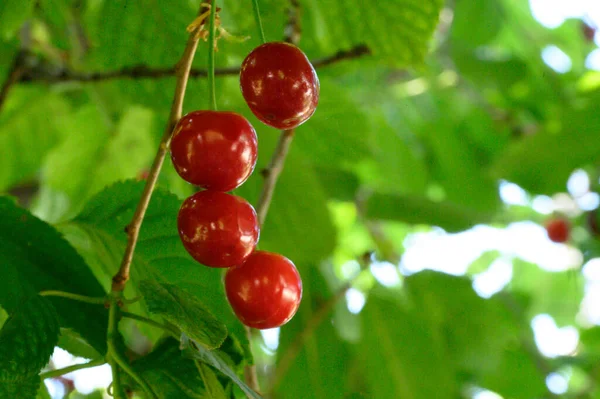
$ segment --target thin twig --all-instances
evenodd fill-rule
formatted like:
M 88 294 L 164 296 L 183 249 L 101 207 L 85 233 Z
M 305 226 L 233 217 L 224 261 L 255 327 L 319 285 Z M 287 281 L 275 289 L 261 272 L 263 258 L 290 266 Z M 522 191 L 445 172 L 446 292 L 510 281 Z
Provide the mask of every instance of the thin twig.
M 290 146 L 294 136 L 294 129 L 284 130 L 280 136 L 277 146 L 273 154 L 269 165 L 263 170 L 261 172 L 265 180 L 263 186 L 256 208 L 259 221 L 261 226 L 264 224 L 278 178 L 283 169 Z
M 269 390 L 270 394 L 277 388 L 307 341 L 326 318 L 334 308 L 337 303 L 344 297 L 346 293 L 368 268 L 369 261 L 371 253 L 367 252 L 361 258 L 359 262 L 361 265 L 361 271 L 359 272 L 324 302 L 319 307 L 311 316 L 309 320 L 305 323 L 302 331 L 295 336 L 292 342 L 277 362 L 277 366 Z
M 27 70 L 24 60 L 27 55 L 25 51 L 19 51 L 14 58 L 13 63 L 10 69 L 4 82 L 0 88 L 0 111 L 9 92 L 19 80 L 20 80 Z
M 57 72 L 43 69 L 39 69 L 25 70 L 18 81 L 21 83 L 38 82 L 54 83 L 67 82 L 95 82 L 120 79 L 158 79 L 171 77 L 177 74 L 177 66 L 162 68 L 153 68 L 143 65 L 126 67 L 113 71 L 89 72 L 80 72 L 64 69 Z M 366 45 L 362 44 L 347 50 L 341 50 L 332 55 L 310 61 L 316 69 L 317 68 L 328 66 L 332 64 L 361 57 L 370 54 L 369 48 Z M 240 71 L 240 67 L 215 68 L 215 76 L 232 76 L 239 75 Z M 206 69 L 191 69 L 189 73 L 189 78 L 207 78 L 208 74 Z
M 86 363 L 72 365 L 64 368 L 52 370 L 45 372 L 40 374 L 40 379 L 44 380 L 45 379 L 58 377 L 68 373 L 83 369 L 97 367 L 102 365 L 106 363 L 106 361 L 103 357 L 95 360 L 92 360 Z
M 275 391 L 305 344 L 325 319 L 328 314 L 332 311 L 334 307 L 345 295 L 352 286 L 350 282 L 342 287 L 332 296 L 325 302 L 321 305 L 304 326 L 303 330 L 295 336 L 294 340 L 278 361 L 270 388 L 270 392 Z
M 175 74 L 177 78 L 174 98 L 168 122 L 166 126 L 165 131 L 147 178 L 146 184 L 132 220 L 126 229 L 128 237 L 128 242 L 123 259 L 118 272 L 113 278 L 112 285 L 112 291 L 122 291 L 127 283 L 134 252 L 144 216 L 149 204 L 152 193 L 157 181 L 160 171 L 169 148 L 173 129 L 177 122 L 182 117 L 182 109 L 183 101 L 191 67 L 195 52 L 198 45 L 199 37 L 196 31 L 191 32 L 183 54 L 175 69 Z M 205 7 L 201 6 L 200 14 Z

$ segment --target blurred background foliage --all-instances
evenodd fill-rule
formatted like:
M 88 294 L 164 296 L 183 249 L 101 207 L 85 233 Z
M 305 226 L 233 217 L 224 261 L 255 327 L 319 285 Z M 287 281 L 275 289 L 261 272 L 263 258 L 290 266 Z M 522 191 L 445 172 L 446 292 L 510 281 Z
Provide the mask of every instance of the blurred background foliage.
M 600 33 L 600 6 L 597 1 L 491 0 L 386 0 L 365 3 L 357 0 L 260 0 L 267 40 L 282 40 L 290 8 L 297 4 L 302 32 L 299 45 L 313 61 L 365 44 L 372 53 L 320 67 L 321 101 L 314 117 L 298 129 L 261 236 L 260 248 L 283 253 L 296 263 L 304 281 L 304 298 L 298 314 L 286 327 L 254 336 L 252 345 L 264 392 L 275 398 L 478 398 L 600 398 L 600 218 L 597 213 L 600 185 Z M 0 76 L 15 79 L 0 109 L 0 192 L 11 196 L 38 217 L 56 227 L 79 253 L 105 290 L 125 245 L 121 232 L 139 197 L 142 183 L 116 183 L 126 179 L 144 180 L 167 118 L 174 89 L 174 77 L 134 79 L 135 71 L 172 67 L 182 52 L 199 1 L 3 0 L 0 4 Z M 195 189 L 181 180 L 167 160 L 150 213 L 153 219 L 144 225 L 130 289 L 134 296 L 138 279 L 155 274 L 190 291 L 227 324 L 239 347 L 221 350 L 250 358 L 242 330 L 225 303 L 219 273 L 196 266 L 180 247 L 174 225 L 178 203 Z M 236 67 L 257 43 L 250 1 L 221 0 L 223 28 L 247 41 L 219 41 L 217 68 Z M 267 165 L 279 133 L 256 120 L 244 104 L 236 74 L 217 78 L 218 108 L 243 113 L 258 131 L 260 151 L 257 171 Z M 101 398 L 102 372 L 94 369 L 46 382 L 52 397 Z M 195 380 L 174 382 L 167 378 L 169 344 L 163 344 L 138 366 L 145 377 L 175 398 L 186 397 L 182 386 Z M 147 354 L 158 336 L 148 327 L 131 322 L 121 326 L 126 345 L 137 357 Z M 183 110 L 203 109 L 208 105 L 206 80 L 199 76 L 190 80 Z M 559 214 L 573 225 L 568 244 L 550 243 L 543 222 Z M 65 329 L 58 345 L 81 358 L 95 350 Z M 255 204 L 263 182 L 259 172 L 235 192 Z M 206 65 L 206 46 L 201 44 L 194 65 L 199 70 Z M 57 349 L 49 368 L 73 359 Z M 93 73 L 125 71 L 113 79 L 95 79 Z

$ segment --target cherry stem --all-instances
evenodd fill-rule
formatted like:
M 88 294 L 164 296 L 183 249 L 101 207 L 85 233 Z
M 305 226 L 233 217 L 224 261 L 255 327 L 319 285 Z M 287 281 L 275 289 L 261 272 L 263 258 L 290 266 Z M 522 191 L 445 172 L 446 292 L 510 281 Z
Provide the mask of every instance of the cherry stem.
M 262 228 L 266 218 L 278 178 L 282 170 L 292 141 L 294 136 L 294 129 L 291 129 L 282 131 L 276 148 L 272 156 L 268 167 L 262 171 L 265 180 L 261 192 L 256 208 L 259 224 Z M 245 371 L 247 384 L 256 391 L 260 391 L 257 374 L 256 365 L 248 365 Z M 252 342 L 253 333 L 251 328 L 246 327 L 246 332 L 249 342 Z
M 55 378 L 71 372 L 83 369 L 96 367 L 105 364 L 106 360 L 104 358 L 100 358 L 95 360 L 92 360 L 86 363 L 72 365 L 64 368 L 53 370 L 48 371 L 40 374 L 40 379 Z
M 211 4 L 210 14 L 209 21 L 209 31 L 208 42 L 209 46 L 208 55 L 208 75 L 209 97 L 209 109 L 216 111 L 217 109 L 216 95 L 215 84 L 215 51 L 216 43 L 215 38 L 216 34 L 215 27 L 217 4 L 216 6 L 216 0 L 213 0 Z
M 259 34 L 260 39 L 262 44 L 266 43 L 266 40 L 263 28 L 258 2 L 258 0 L 252 0 L 254 14 L 255 22 L 256 23 Z
M 41 291 L 38 295 L 44 296 L 48 296 L 61 297 L 81 302 L 93 304 L 98 304 L 103 305 L 107 302 L 107 298 L 101 298 L 89 297 L 71 293 L 61 291 L 51 290 Z
M 196 49 L 198 45 L 199 37 L 197 30 L 190 33 L 186 47 L 182 56 L 175 69 L 176 81 L 176 85 L 174 97 L 168 121 L 157 152 L 150 170 L 143 192 L 132 219 L 126 229 L 128 237 L 128 243 L 119 270 L 112 279 L 112 291 L 123 291 L 129 278 L 131 265 L 141 226 L 160 172 L 165 158 L 168 152 L 173 131 L 176 124 L 182 116 L 182 107 L 190 71 Z M 199 13 L 200 15 L 205 6 L 201 4 Z

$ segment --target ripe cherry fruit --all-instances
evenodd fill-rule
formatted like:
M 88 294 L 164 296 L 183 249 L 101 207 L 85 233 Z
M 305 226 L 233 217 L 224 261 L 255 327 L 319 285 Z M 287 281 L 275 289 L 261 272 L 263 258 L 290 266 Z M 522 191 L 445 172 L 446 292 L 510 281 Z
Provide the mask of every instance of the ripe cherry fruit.
M 246 58 L 242 64 L 240 75 L 240 83 L 242 94 L 253 113 L 265 124 L 280 129 L 291 129 L 297 127 L 312 116 L 318 104 L 320 86 L 318 78 L 312 65 L 303 52 L 294 45 L 283 42 L 270 42 L 255 48 Z
M 254 251 L 242 265 L 228 269 L 225 276 L 225 289 L 228 300 L 237 317 L 247 326 L 259 329 L 265 329 L 278 327 L 288 322 L 295 314 L 300 304 L 302 293 L 302 282 L 299 274 L 294 264 L 288 259 L 281 255 L 264 251 Z
M 546 224 L 546 229 L 549 239 L 554 242 L 561 243 L 565 242 L 569 239 L 570 229 L 570 225 L 566 220 L 559 218 L 549 220 Z
M 229 267 L 242 264 L 255 248 L 259 237 L 259 229 L 257 216 L 253 207 L 243 198 L 221 192 L 208 190 L 199 192 L 186 199 L 181 206 L 178 216 L 178 229 L 181 240 L 185 248 L 192 257 L 202 264 L 212 267 Z
M 230 191 L 244 183 L 254 170 L 257 157 L 257 137 L 254 128 L 244 117 L 236 113 L 203 110 L 189 113 L 180 119 L 175 128 L 171 146 L 171 156 L 175 169 L 182 178 L 188 182 L 204 188 L 220 191 Z

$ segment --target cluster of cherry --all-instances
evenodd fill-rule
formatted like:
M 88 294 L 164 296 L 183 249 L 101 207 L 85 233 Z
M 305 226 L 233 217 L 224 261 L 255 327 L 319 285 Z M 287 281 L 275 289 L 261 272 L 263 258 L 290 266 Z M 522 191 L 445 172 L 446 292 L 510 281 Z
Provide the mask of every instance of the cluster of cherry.
M 177 222 L 180 238 L 188 253 L 201 264 L 216 268 L 227 268 L 224 281 L 227 298 L 238 318 L 247 326 L 262 329 L 278 327 L 290 320 L 298 309 L 302 294 L 302 282 L 295 265 L 283 255 L 255 249 L 259 238 L 260 227 L 255 209 L 244 199 L 227 193 L 243 184 L 254 170 L 257 158 L 257 137 L 254 129 L 247 119 L 237 113 L 202 110 L 186 114 L 176 125 L 171 144 L 171 157 L 178 174 L 186 181 L 204 189 L 186 199 L 180 209 Z M 270 42 L 255 48 L 246 58 L 241 66 L 240 83 L 243 96 L 254 115 L 267 125 L 280 129 L 293 129 L 311 117 L 317 106 L 319 95 L 319 82 L 315 70 L 303 52 L 295 46 L 282 42 Z

